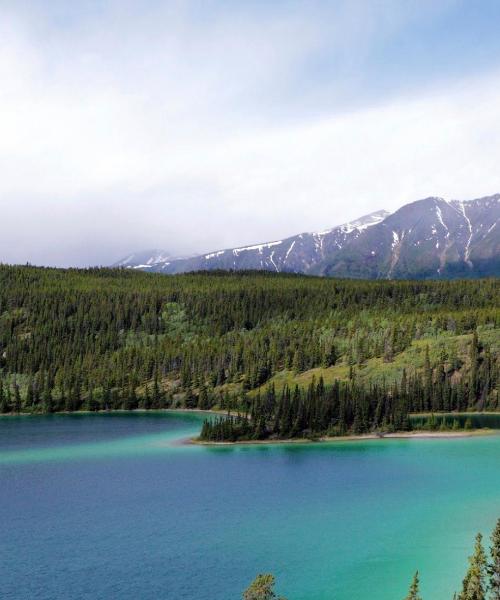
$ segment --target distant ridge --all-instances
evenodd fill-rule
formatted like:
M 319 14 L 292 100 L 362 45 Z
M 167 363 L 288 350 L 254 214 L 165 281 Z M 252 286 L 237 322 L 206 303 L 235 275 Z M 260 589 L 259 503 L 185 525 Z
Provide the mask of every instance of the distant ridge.
M 500 194 L 467 201 L 447 200 L 437 197 L 430 197 L 407 204 L 392 214 L 384 210 L 377 211 L 353 221 L 319 232 L 303 233 L 284 239 L 235 248 L 218 250 L 205 254 L 189 257 L 173 257 L 161 250 L 147 251 L 131 255 L 112 265 L 171 274 L 191 271 L 220 269 L 229 270 L 255 269 L 282 272 L 291 272 L 342 277 L 384 279 L 399 278 L 440 278 L 494 276 L 500 276 Z

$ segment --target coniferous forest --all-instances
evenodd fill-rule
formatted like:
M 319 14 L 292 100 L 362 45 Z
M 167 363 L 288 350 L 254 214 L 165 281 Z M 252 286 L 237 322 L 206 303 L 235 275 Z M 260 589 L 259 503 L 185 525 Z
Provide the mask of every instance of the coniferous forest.
M 228 415 L 206 420 L 201 438 L 216 441 L 303 437 L 411 429 L 410 414 L 499 410 L 500 286 L 497 279 L 442 281 L 376 281 L 340 280 L 258 272 L 204 272 L 173 276 L 155 275 L 120 269 L 61 270 L 26 266 L 0 266 L 0 411 L 4 413 L 179 408 L 218 409 Z

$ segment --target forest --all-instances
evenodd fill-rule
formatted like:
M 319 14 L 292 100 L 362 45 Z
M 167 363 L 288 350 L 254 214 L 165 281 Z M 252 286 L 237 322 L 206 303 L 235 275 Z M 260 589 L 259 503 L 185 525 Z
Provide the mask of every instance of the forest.
M 0 413 L 186 408 L 224 411 L 225 417 L 206 419 L 201 437 L 212 441 L 301 437 L 410 429 L 412 413 L 499 410 L 500 285 L 497 279 L 441 281 L 359 281 L 256 272 L 203 272 L 170 276 L 119 269 L 61 269 L 0 265 Z

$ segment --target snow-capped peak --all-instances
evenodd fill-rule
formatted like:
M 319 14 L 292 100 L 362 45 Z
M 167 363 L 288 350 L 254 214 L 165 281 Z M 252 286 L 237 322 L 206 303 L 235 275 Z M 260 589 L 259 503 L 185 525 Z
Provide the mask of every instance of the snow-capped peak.
M 167 251 L 159 249 L 153 249 L 130 254 L 129 256 L 113 264 L 114 267 L 139 268 L 137 269 L 146 268 L 150 268 L 160 263 L 164 263 L 172 258 L 172 255 Z
M 283 239 L 251 245 L 217 250 L 189 257 L 173 257 L 170 253 L 160 250 L 131 254 L 114 265 L 134 269 L 174 274 L 191 271 L 221 269 L 231 270 L 250 269 L 299 272 L 322 275 L 377 277 L 417 277 L 437 272 L 438 277 L 464 273 L 469 277 L 480 264 L 481 273 L 495 274 L 499 247 L 500 194 L 468 201 L 448 200 L 437 197 L 428 197 L 405 205 L 393 213 L 381 210 L 332 228 L 310 233 L 303 233 Z M 419 261 L 414 260 L 418 250 Z
M 384 210 L 380 210 L 364 216 L 354 221 L 348 222 L 330 229 L 312 233 L 316 236 L 323 236 L 328 234 L 339 228 L 343 233 L 350 233 L 355 230 L 362 231 L 370 227 L 379 223 L 391 214 L 389 211 Z

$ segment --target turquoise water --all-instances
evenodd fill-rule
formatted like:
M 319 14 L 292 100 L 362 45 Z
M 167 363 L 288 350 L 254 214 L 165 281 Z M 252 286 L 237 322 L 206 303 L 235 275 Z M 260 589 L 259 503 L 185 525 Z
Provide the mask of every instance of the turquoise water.
M 460 583 L 476 531 L 489 535 L 500 512 L 500 436 L 443 440 L 381 440 L 302 445 L 209 447 L 183 445 L 178 441 L 197 432 L 203 418 L 197 415 L 153 413 L 0 418 L 0 594 L 3 599 L 237 600 L 245 586 L 258 572 L 271 571 L 277 576 L 279 591 L 290 600 L 402 600 L 414 570 L 420 569 L 424 598 L 431 600 L 450 599 Z

